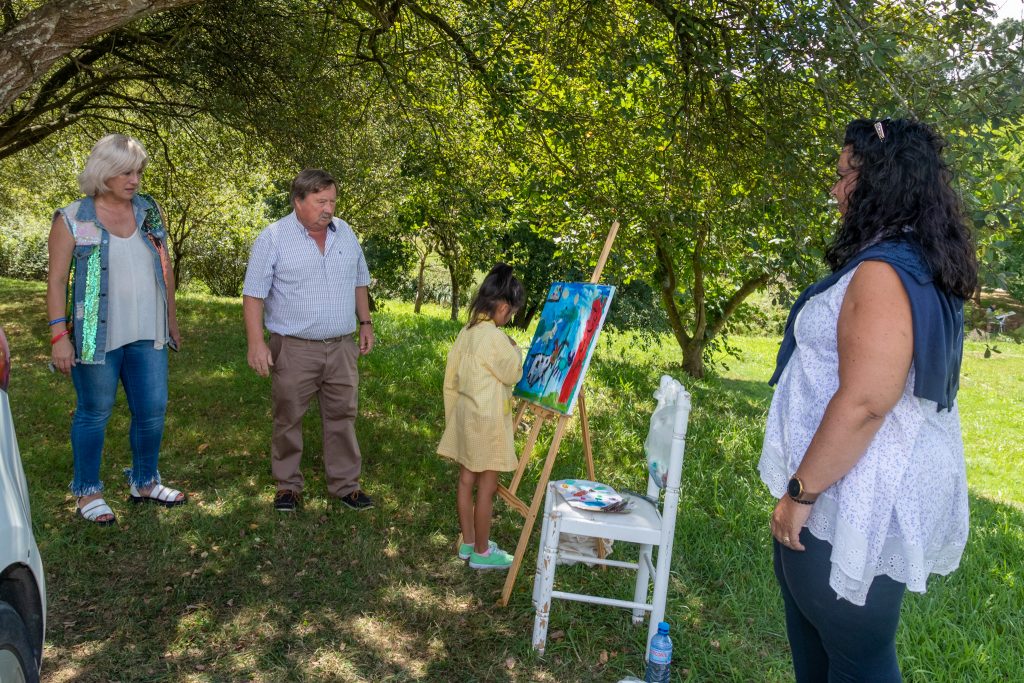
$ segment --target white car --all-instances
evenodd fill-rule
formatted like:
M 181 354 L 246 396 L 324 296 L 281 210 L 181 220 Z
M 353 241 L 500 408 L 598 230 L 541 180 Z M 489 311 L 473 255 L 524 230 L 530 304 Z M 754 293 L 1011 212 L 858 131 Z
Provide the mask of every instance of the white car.
M 7 341 L 0 327 L 0 683 L 33 683 L 39 680 L 45 628 L 46 595 L 42 564 L 32 530 L 28 491 L 13 424 L 7 390 L 10 373 L 10 355 Z

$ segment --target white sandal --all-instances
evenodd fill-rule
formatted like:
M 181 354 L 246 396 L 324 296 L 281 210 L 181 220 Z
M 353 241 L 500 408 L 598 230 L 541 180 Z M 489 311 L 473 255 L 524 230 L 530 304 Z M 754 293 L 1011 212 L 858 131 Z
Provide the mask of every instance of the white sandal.
M 148 502 L 154 502 L 158 504 L 169 508 L 185 504 L 188 499 L 179 491 L 156 483 L 147 495 L 143 496 L 133 484 L 130 488 L 130 500 L 136 504 Z M 179 500 L 178 496 L 182 496 Z
M 116 519 L 112 510 L 102 497 L 91 501 L 83 507 L 78 507 L 76 502 L 77 515 L 90 522 L 100 526 L 108 526 L 116 523 Z M 110 515 L 110 519 L 100 520 L 104 515 Z

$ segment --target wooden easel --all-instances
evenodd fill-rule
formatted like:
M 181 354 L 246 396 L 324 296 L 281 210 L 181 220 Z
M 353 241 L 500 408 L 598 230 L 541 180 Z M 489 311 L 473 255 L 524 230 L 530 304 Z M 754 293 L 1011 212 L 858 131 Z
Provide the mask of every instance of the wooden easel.
M 515 417 L 514 430 L 518 427 L 528 411 L 533 414 L 534 422 L 521 451 L 517 468 L 509 487 L 498 484 L 497 494 L 524 517 L 524 524 L 515 550 L 513 563 L 509 569 L 499 603 L 502 607 L 507 606 L 519 570 L 541 505 L 560 444 L 571 416 L 557 413 L 537 404 L 522 399 Z M 516 495 L 524 473 L 530 460 L 542 428 L 550 420 L 556 420 L 555 430 L 533 495 L 528 505 Z M 588 479 L 595 480 L 595 474 L 589 426 L 583 389 L 581 386 L 577 399 L 583 445 Z M 619 221 L 615 220 L 610 229 L 594 271 L 590 280 L 590 284 L 597 284 L 600 278 L 619 228 Z M 604 551 L 599 542 L 598 554 L 604 558 Z

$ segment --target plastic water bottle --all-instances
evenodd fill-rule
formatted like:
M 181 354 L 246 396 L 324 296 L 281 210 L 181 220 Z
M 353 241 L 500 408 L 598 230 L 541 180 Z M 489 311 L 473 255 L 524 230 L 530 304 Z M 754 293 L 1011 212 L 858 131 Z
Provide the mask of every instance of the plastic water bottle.
M 658 623 L 658 631 L 651 640 L 645 678 L 646 683 L 670 683 L 670 667 L 672 655 L 672 642 L 669 636 L 669 624 L 663 621 Z

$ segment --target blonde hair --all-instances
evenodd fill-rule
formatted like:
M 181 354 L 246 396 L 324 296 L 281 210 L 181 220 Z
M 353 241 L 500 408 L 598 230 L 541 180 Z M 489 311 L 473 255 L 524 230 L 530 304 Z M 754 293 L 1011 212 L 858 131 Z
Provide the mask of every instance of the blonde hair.
M 80 190 L 86 196 L 94 197 L 110 190 L 106 184 L 107 180 L 122 173 L 134 170 L 143 171 L 148 161 L 148 156 L 140 142 L 134 138 L 120 134 L 109 134 L 100 139 L 91 150 L 84 169 L 77 177 Z

